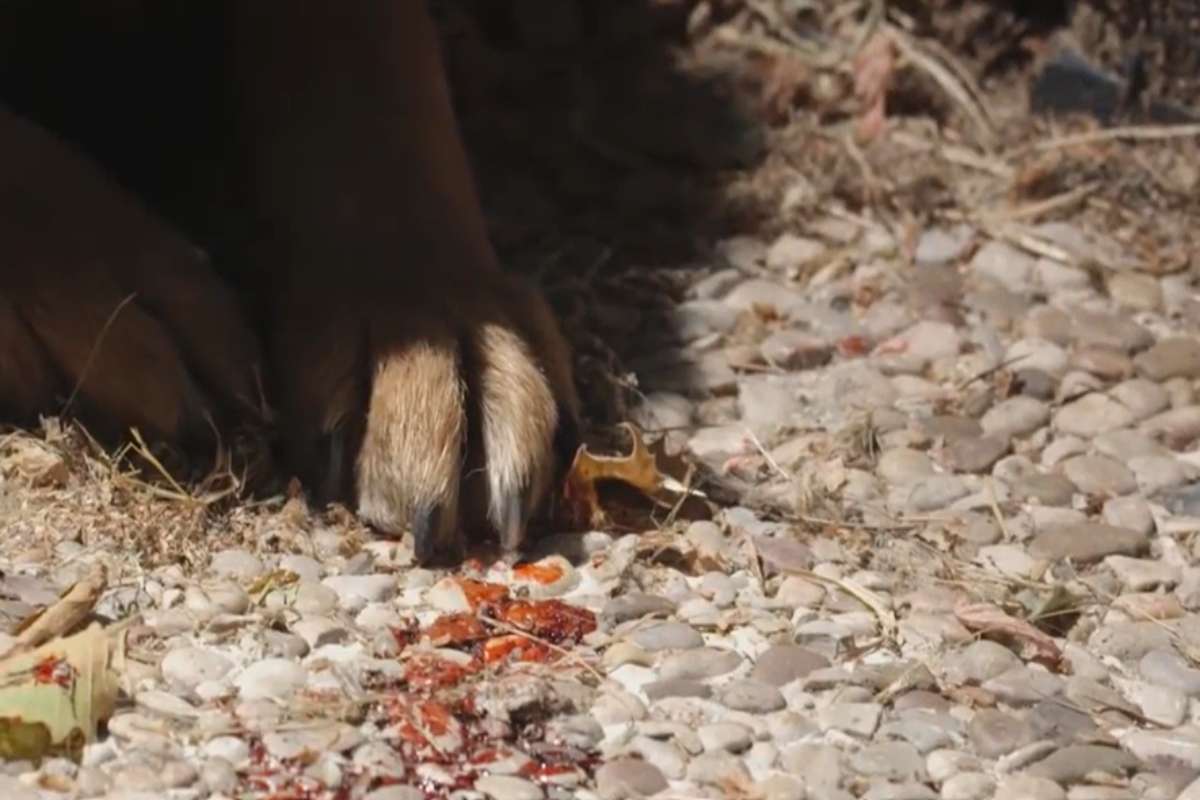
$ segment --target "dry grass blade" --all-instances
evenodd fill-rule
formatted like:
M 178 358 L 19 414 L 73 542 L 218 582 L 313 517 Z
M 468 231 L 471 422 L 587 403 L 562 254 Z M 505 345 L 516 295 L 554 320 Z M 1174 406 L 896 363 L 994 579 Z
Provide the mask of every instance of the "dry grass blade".
M 951 71 L 932 56 L 924 52 L 909 34 L 889 23 L 885 23 L 882 27 L 889 35 L 903 56 L 916 67 L 929 75 L 963 110 L 986 143 L 994 142 L 996 138 L 996 131 L 986 111 L 965 84 Z
M 1058 137 L 1028 145 L 1017 151 L 1017 155 L 1030 151 L 1043 151 L 1120 140 L 1147 141 L 1157 141 L 1181 138 L 1200 137 L 1200 124 L 1181 124 L 1179 125 L 1157 125 L 1123 126 Z
M 850 579 L 844 578 L 832 578 L 820 575 L 809 570 L 788 569 L 788 572 L 827 585 L 835 586 L 861 602 L 875 615 L 880 624 L 882 637 L 888 641 L 895 642 L 898 637 L 898 623 L 894 613 L 890 610 L 879 596 Z

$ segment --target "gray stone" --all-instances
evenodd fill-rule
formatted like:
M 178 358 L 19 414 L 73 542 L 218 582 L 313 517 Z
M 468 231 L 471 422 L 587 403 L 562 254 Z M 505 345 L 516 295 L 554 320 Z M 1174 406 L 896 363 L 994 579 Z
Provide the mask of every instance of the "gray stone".
M 1200 669 L 1194 668 L 1171 647 L 1159 647 L 1145 652 L 1138 664 L 1138 669 L 1143 678 L 1154 684 L 1174 689 L 1190 697 L 1200 697 Z
M 1050 418 L 1050 410 L 1048 404 L 1028 396 L 1018 395 L 1002 401 L 987 411 L 980 420 L 985 434 L 1002 438 L 1021 437 L 1029 435 L 1046 424 Z
M 1009 649 L 997 643 L 987 640 L 978 640 L 960 650 L 946 655 L 943 660 L 942 669 L 946 682 L 951 685 L 978 685 L 1015 667 L 1022 666 L 1019 657 Z
M 653 614 L 669 614 L 675 612 L 676 604 L 666 597 L 639 592 L 631 592 L 622 594 L 607 601 L 600 614 L 611 621 L 614 625 Z
M 1134 421 L 1140 421 L 1168 409 L 1170 400 L 1166 390 L 1159 384 L 1143 378 L 1133 378 L 1110 388 L 1109 395 L 1128 408 L 1133 416 Z
M 859 775 L 891 781 L 921 781 L 926 779 L 925 763 L 920 753 L 908 742 L 883 742 L 866 746 L 850 756 L 850 768 Z
M 597 793 L 605 800 L 623 800 L 653 795 L 668 788 L 668 783 L 658 768 L 651 764 L 638 759 L 618 758 L 601 765 L 596 771 L 595 777 Z
M 1104 394 L 1091 393 L 1061 407 L 1054 416 L 1054 426 L 1060 432 L 1085 438 L 1093 437 L 1129 426 L 1134 422 L 1133 414 L 1127 407 Z
M 1055 561 L 1068 558 L 1079 564 L 1092 563 L 1110 555 L 1121 555 L 1138 556 L 1149 547 L 1148 537 L 1142 532 L 1095 523 L 1083 523 L 1062 526 L 1036 535 L 1030 545 L 1030 552 L 1037 557 Z
M 1066 460 L 1061 466 L 1064 475 L 1083 493 L 1116 496 L 1128 494 L 1139 488 L 1132 471 L 1119 461 L 1100 455 L 1079 456 Z
M 967 728 L 969 737 L 975 752 L 986 758 L 996 758 L 1010 753 L 1034 740 L 1034 732 L 1029 723 L 1020 718 L 995 709 L 980 709 L 973 716 Z
M 752 713 L 764 713 L 781 710 L 787 706 L 786 701 L 778 688 L 769 684 L 754 680 L 733 681 L 721 687 L 718 697 L 721 703 L 734 710 Z
M 1149 379 L 1160 382 L 1177 377 L 1193 378 L 1200 377 L 1200 341 L 1190 337 L 1175 337 L 1162 340 L 1135 358 L 1135 363 L 1140 373 Z
M 628 636 L 629 640 L 648 652 L 654 652 L 666 650 L 682 650 L 698 648 L 704 644 L 703 637 L 692 626 L 678 622 L 661 622 L 634 631 Z
M 659 665 L 659 673 L 663 680 L 704 680 L 726 674 L 737 668 L 743 661 L 742 657 L 734 651 L 703 647 L 666 655 Z
M 775 645 L 760 655 L 751 674 L 751 678 L 761 683 L 779 687 L 806 676 L 815 669 L 827 667 L 831 664 L 825 656 L 798 645 Z

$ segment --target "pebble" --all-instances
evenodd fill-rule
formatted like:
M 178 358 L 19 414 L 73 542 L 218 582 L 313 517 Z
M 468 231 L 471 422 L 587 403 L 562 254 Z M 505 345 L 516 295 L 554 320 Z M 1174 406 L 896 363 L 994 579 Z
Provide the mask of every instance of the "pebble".
M 719 695 L 720 702 L 733 710 L 760 714 L 783 709 L 788 705 L 779 689 L 774 685 L 755 680 L 743 680 L 727 683 L 721 689 Z
M 1006 755 L 1023 746 L 1032 742 L 1035 737 L 1033 729 L 1025 720 L 999 710 L 986 708 L 976 711 L 968 726 L 968 733 L 974 752 L 986 758 L 995 758 Z
M 1140 374 L 1153 381 L 1160 382 L 1179 377 L 1190 378 L 1200 377 L 1200 340 L 1190 337 L 1171 337 L 1160 341 L 1147 350 L 1135 357 L 1135 363 Z
M 668 788 L 668 783 L 660 770 L 652 764 L 641 760 L 624 758 L 613 760 L 603 764 L 596 770 L 595 778 L 597 794 L 604 800 L 623 800 L 653 795 Z
M 990 408 L 983 416 L 980 421 L 983 430 L 987 435 L 1002 438 L 1023 437 L 1032 433 L 1048 423 L 1050 418 L 1050 408 L 1045 402 L 1025 395 L 1018 395 L 1004 400 Z
M 1126 406 L 1104 394 L 1092 393 L 1084 396 L 1061 407 L 1054 415 L 1053 424 L 1059 432 L 1080 437 L 1085 439 L 1094 437 L 1129 426 L 1134 422 L 1134 415 Z
M 536 784 L 522 777 L 492 774 L 479 777 L 475 782 L 474 789 L 495 800 L 541 800 L 544 796 L 543 790 Z
M 667 650 L 684 650 L 698 648 L 704 644 L 703 636 L 690 625 L 678 622 L 663 622 L 646 626 L 631 633 L 628 638 L 634 644 L 648 652 L 655 652 Z
M 1116 496 L 1129 494 L 1138 488 L 1138 483 L 1132 471 L 1120 462 L 1102 455 L 1078 456 L 1064 461 L 1061 466 L 1063 473 L 1079 491 L 1088 494 L 1097 494 L 1109 496 Z
M 215 575 L 240 580 L 251 579 L 260 575 L 265 571 L 265 566 L 259 558 L 244 550 L 233 549 L 217 551 L 212 555 L 208 569 Z
M 1053 561 L 1068 559 L 1081 564 L 1097 561 L 1111 555 L 1138 556 L 1148 548 L 1149 542 L 1145 533 L 1130 529 L 1095 523 L 1081 523 L 1061 526 L 1035 536 L 1030 544 L 1030 551 L 1034 556 Z
M 233 661 L 219 652 L 210 649 L 194 647 L 181 647 L 170 651 L 163 657 L 160 667 L 164 679 L 174 691 L 191 692 L 198 685 L 204 682 L 219 680 L 228 674 L 234 667 Z
M 299 664 L 287 659 L 279 658 L 267 658 L 250 665 L 233 679 L 242 700 L 268 699 L 285 701 L 307 682 L 307 670 Z

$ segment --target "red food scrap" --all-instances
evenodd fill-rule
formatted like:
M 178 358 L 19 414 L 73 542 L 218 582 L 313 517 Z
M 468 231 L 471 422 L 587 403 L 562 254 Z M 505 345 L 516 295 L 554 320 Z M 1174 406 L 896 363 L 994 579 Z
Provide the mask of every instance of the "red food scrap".
M 462 613 L 444 615 L 436 620 L 424 630 L 423 634 L 434 647 L 451 647 L 467 645 L 487 637 L 487 632 L 482 622 L 474 614 L 464 612 Z
M 563 568 L 557 564 L 535 563 L 519 564 L 512 569 L 513 575 L 523 581 L 545 585 L 549 585 L 561 580 L 564 574 Z
M 543 663 L 549 660 L 552 652 L 544 643 L 522 636 L 516 635 L 506 635 L 492 638 L 484 644 L 482 657 L 485 664 L 492 665 L 505 660 Z
M 558 600 L 545 600 L 543 601 L 517 601 L 509 604 L 501 611 L 500 619 L 524 631 L 553 643 L 560 643 L 566 641 L 577 642 L 585 635 L 596 630 L 595 616 L 591 611 L 566 604 Z
M 466 664 L 461 664 L 433 654 L 422 654 L 411 659 L 407 662 L 404 676 L 405 682 L 410 689 L 425 691 L 456 686 L 463 682 L 466 678 L 478 671 L 478 666 L 474 660 Z
M 500 603 L 508 599 L 509 593 L 506 587 L 499 584 L 477 580 L 470 578 L 458 578 L 457 580 L 472 610 L 477 610 L 481 607 Z

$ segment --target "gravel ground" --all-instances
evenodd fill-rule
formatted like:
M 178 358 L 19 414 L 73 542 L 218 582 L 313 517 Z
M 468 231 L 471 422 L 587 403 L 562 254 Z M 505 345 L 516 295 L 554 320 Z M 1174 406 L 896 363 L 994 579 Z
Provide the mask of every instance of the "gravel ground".
M 297 497 L 237 505 L 200 490 L 153 490 L 59 424 L 5 439 L 0 450 L 0 615 L 15 624 L 102 563 L 108 572 L 97 615 L 130 623 L 121 699 L 104 735 L 74 761 L 8 762 L 0 771 L 0 798 L 473 798 L 745 798 L 749 800 L 1098 800 L 1200 798 L 1200 297 L 1195 288 L 1196 152 L 1190 142 L 1063 141 L 1070 129 L 1022 119 L 1006 146 L 986 148 L 910 115 L 861 147 L 844 140 L 836 123 L 812 117 L 775 127 L 769 147 L 787 155 L 799 132 L 827 144 L 740 174 L 770 187 L 768 223 L 712 242 L 701 258 L 643 268 L 637 292 L 655 294 L 655 303 L 591 307 L 597 330 L 619 349 L 630 412 L 665 469 L 691 464 L 679 477 L 709 501 L 620 515 L 623 500 L 606 507 L 620 523 L 540 538 L 528 562 L 512 567 L 480 558 L 449 572 L 414 568 L 406 542 L 380 541 L 340 510 L 309 511 Z

